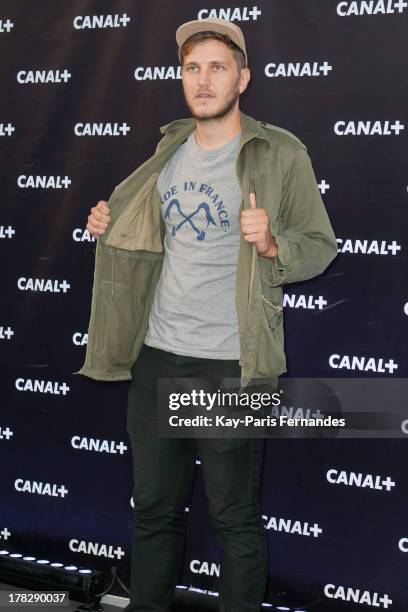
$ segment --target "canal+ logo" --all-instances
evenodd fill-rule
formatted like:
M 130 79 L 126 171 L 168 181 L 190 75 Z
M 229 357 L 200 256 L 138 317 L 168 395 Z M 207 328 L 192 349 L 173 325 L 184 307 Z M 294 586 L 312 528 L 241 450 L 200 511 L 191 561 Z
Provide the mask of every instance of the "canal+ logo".
M 5 124 L 6 123 L 0 123 L 0 137 L 13 135 L 15 128 L 13 124 L 9 123 Z
M 339 586 L 332 584 L 326 584 L 324 587 L 324 595 L 330 599 L 338 599 L 343 601 L 369 605 L 371 607 L 388 609 L 388 608 L 392 603 L 392 601 L 387 594 L 381 595 L 377 592 L 372 592 L 358 588 L 351 587 Z
M 377 358 L 370 356 L 354 356 L 335 354 L 329 356 L 329 366 L 334 369 L 343 369 L 355 371 L 371 372 L 375 373 L 392 374 L 399 368 L 398 364 L 391 358 L 387 361 L 383 358 Z
M 130 17 L 125 13 L 121 15 L 117 14 L 97 15 L 76 16 L 73 20 L 73 25 L 74 29 L 94 29 L 117 28 L 126 27 L 130 21 Z
M 231 21 L 257 21 L 263 12 L 256 6 L 249 7 L 245 6 L 246 7 L 221 8 L 202 9 L 198 11 L 197 19 L 202 20 L 208 18 L 216 18 Z
M 405 125 L 398 120 L 390 121 L 392 120 L 360 120 L 356 121 L 352 120 L 348 121 L 340 120 L 335 123 L 333 130 L 335 134 L 339 136 L 399 136 L 401 131 L 405 129 Z
M 385 491 L 390 492 L 391 490 L 396 484 L 390 476 L 385 477 L 368 473 L 367 474 L 359 472 L 340 470 L 331 467 L 326 474 L 327 481 L 331 484 L 336 485 L 342 485 L 361 488 L 366 488 L 379 491 Z
M 73 552 L 114 559 L 120 560 L 126 554 L 120 546 L 115 547 L 112 545 L 84 540 L 72 539 L 69 542 L 69 550 Z
M 13 27 L 14 27 L 14 23 L 9 19 L 8 18 L 4 20 L 2 19 L 0 19 L 0 33 L 10 33 Z
M 17 378 L 15 382 L 15 388 L 20 392 L 31 392 L 44 394 L 61 395 L 65 396 L 70 390 L 70 388 L 65 382 L 61 383 L 57 381 L 53 381 L 36 379 L 31 379 Z
M 89 438 L 84 436 L 74 435 L 71 439 L 71 446 L 76 450 L 84 450 L 92 452 L 115 454 L 124 454 L 128 447 L 121 440 L 120 443 L 113 440 Z
M 262 519 L 265 521 L 264 527 L 266 530 L 270 530 L 292 534 L 297 534 L 297 535 L 318 537 L 323 531 L 316 522 L 312 525 L 307 522 L 298 520 L 294 520 L 281 517 L 262 515 Z
M 337 238 L 338 252 L 343 253 L 369 255 L 384 255 L 386 256 L 391 255 L 393 256 L 398 255 L 401 250 L 401 246 L 395 239 L 389 242 L 385 240 L 341 238 Z
M 15 229 L 11 226 L 10 225 L 6 226 L 0 225 L 0 239 L 6 238 L 11 240 L 16 232 Z
M 43 70 L 20 70 L 17 74 L 17 82 L 20 84 L 45 84 L 52 83 L 56 84 L 63 83 L 67 83 L 70 79 L 72 75 L 67 69 L 61 70 L 55 70 L 45 69 Z
M 84 136 L 126 136 L 131 129 L 126 122 L 120 123 L 116 122 L 112 123 L 109 122 L 105 123 L 76 123 L 74 126 L 74 134 L 79 137 Z
M 337 13 L 340 17 L 357 16 L 365 15 L 398 14 L 404 12 L 408 5 L 407 1 L 399 0 L 371 0 L 367 1 L 361 0 L 354 0 L 352 1 L 342 1 L 337 4 Z
M 17 179 L 17 186 L 21 189 L 67 189 L 72 182 L 68 176 L 60 176 L 32 175 L 20 175 Z
M 26 291 L 37 291 L 42 292 L 61 293 L 59 292 L 67 293 L 68 289 L 70 289 L 70 284 L 66 280 L 60 281 L 56 279 L 32 278 L 20 277 L 17 281 L 17 286 L 19 290 Z
M 15 491 L 23 493 L 29 493 L 39 495 L 45 495 L 53 497 L 60 497 L 64 498 L 69 491 L 64 484 L 60 485 L 53 483 L 38 481 L 24 480 L 21 478 L 17 478 L 14 483 Z
M 0 325 L 0 340 L 5 340 L 3 339 L 10 340 L 11 340 L 14 335 L 14 333 L 13 329 L 9 326 L 5 327 L 5 326 Z
M 313 77 L 328 76 L 329 72 L 334 68 L 325 60 L 324 62 L 314 61 L 315 62 L 275 63 L 267 63 L 264 70 L 266 76 L 275 78 L 278 77 Z

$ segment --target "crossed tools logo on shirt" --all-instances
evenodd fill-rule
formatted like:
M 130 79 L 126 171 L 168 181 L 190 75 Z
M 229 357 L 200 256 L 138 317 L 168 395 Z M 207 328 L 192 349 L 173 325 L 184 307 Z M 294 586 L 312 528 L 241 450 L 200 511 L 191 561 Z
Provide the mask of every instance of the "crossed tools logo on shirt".
M 172 226 L 172 236 L 175 236 L 176 233 L 184 224 L 189 223 L 190 227 L 196 232 L 196 239 L 200 241 L 204 239 L 206 234 L 205 230 L 200 230 L 191 219 L 201 212 L 201 210 L 204 210 L 208 229 L 210 223 L 216 227 L 216 223 L 211 215 L 209 205 L 205 202 L 200 203 L 194 211 L 190 215 L 186 215 L 182 210 L 179 201 L 176 199 L 172 199 L 169 203 L 164 214 L 164 218 L 170 220 L 170 212 L 174 207 L 184 219 L 177 224 Z

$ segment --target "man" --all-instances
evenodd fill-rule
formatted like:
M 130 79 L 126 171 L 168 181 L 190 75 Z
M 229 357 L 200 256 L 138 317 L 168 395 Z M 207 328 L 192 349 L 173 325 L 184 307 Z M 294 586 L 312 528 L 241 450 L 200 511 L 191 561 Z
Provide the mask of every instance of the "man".
M 337 254 L 336 240 L 319 193 L 306 146 L 288 131 L 255 120 L 239 111 L 239 99 L 250 79 L 244 36 L 239 27 L 225 20 L 208 19 L 184 23 L 176 32 L 185 98 L 193 119 L 177 120 L 160 129 L 164 135 L 153 156 L 116 187 L 108 202 L 101 201 L 91 209 L 86 228 L 98 238 L 91 315 L 86 359 L 80 373 L 98 380 L 131 380 L 126 423 L 132 446 L 134 478 L 134 523 L 129 612 L 169 612 L 177 579 L 182 566 L 186 506 L 190 494 L 197 449 L 201 459 L 210 515 L 221 550 L 219 600 L 221 612 L 259 612 L 265 591 L 268 568 L 266 534 L 261 521 L 260 494 L 264 442 L 263 438 L 160 438 L 155 428 L 156 383 L 159 378 L 184 378 L 201 381 L 210 388 L 221 387 L 225 378 L 239 379 L 243 389 L 261 381 L 276 385 L 277 376 L 286 370 L 283 340 L 282 284 L 311 278 L 322 272 Z

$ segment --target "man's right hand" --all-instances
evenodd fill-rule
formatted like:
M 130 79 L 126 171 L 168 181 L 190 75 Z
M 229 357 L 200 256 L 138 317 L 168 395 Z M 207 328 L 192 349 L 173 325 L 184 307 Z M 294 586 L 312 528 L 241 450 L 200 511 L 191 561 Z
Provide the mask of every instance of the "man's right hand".
M 99 201 L 96 206 L 91 208 L 91 210 L 86 227 L 90 234 L 97 237 L 105 232 L 108 225 L 111 219 L 110 214 L 110 210 L 107 201 Z

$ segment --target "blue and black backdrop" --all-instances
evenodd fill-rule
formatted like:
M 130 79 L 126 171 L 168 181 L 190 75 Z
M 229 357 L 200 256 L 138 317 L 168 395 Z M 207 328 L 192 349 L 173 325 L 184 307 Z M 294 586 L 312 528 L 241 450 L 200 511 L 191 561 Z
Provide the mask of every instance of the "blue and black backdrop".
M 262 0 L 256 5 L 164 1 L 86 0 L 69 2 L 2 0 L 0 4 L 0 139 L 1 173 L 0 236 L 1 269 L 0 320 L 1 387 L 0 442 L 0 549 L 109 572 L 113 564 L 128 585 L 132 503 L 131 453 L 125 425 L 127 382 L 98 382 L 73 374 L 82 365 L 86 347 L 96 243 L 85 230 L 89 210 L 152 153 L 160 136 L 159 126 L 188 115 L 183 99 L 174 32 L 183 21 L 212 16 L 228 18 L 241 26 L 246 35 L 252 80 L 240 103 L 243 110 L 256 118 L 290 130 L 306 144 L 321 193 L 338 238 L 339 257 L 320 278 L 285 287 L 285 325 L 289 375 L 297 377 L 336 377 L 391 378 L 407 376 L 408 291 L 407 258 L 407 80 L 408 2 L 392 0 L 291 0 Z M 316 598 L 346 609 L 408 610 L 408 453 L 406 440 L 282 439 L 269 442 L 265 468 L 263 511 L 271 551 L 269 601 L 276 589 L 309 590 Z M 208 518 L 199 462 L 191 506 L 185 564 L 180 584 L 217 592 L 219 552 Z

